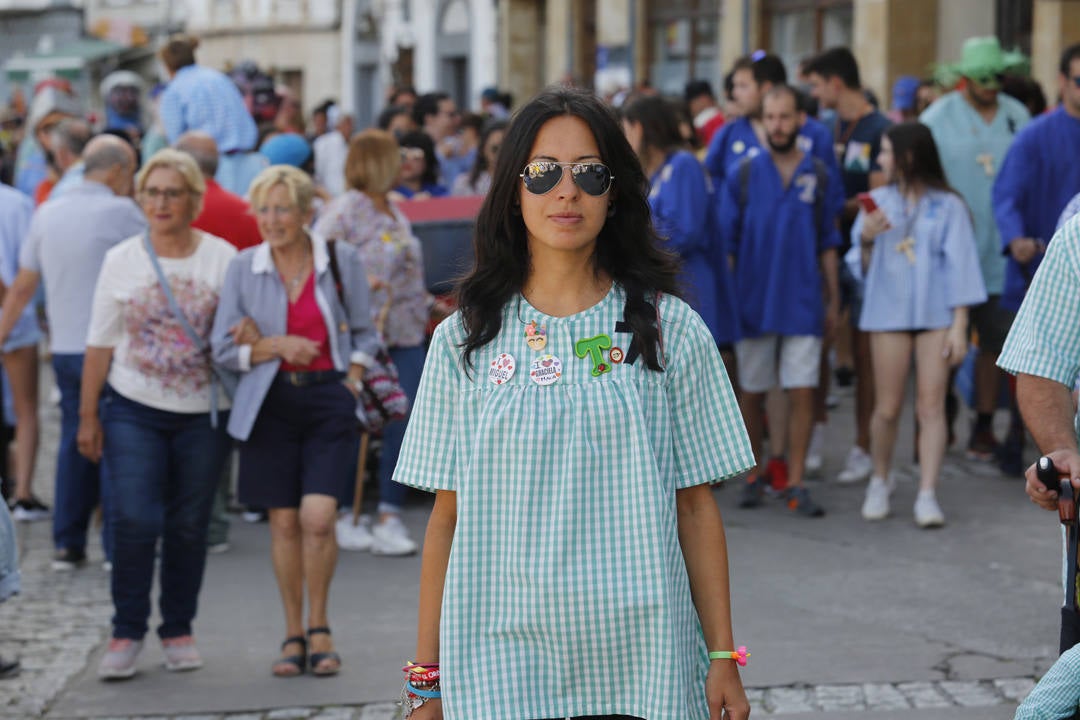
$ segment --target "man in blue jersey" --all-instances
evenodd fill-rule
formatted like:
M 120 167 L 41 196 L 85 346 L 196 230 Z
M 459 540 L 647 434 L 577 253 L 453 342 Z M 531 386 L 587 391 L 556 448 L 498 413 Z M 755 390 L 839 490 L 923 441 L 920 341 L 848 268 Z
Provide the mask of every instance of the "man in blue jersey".
M 794 89 L 780 84 L 765 93 L 763 119 L 768 150 L 735 161 L 727 170 L 730 180 L 723 187 L 720 215 L 722 236 L 730 239 L 736 283 L 741 339 L 735 344 L 742 393 L 740 403 L 756 457 L 760 458 L 763 439 L 763 406 L 765 394 L 779 383 L 789 398 L 789 470 L 786 497 L 789 509 L 814 518 L 825 513 L 811 498 L 803 483 L 807 448 L 810 438 L 823 338 L 830 335 L 835 326 L 839 308 L 836 247 L 841 243 L 834 218 L 841 207 L 829 185 L 839 182 L 826 169 L 823 161 L 799 147 L 798 134 L 803 119 Z M 741 507 L 754 507 L 761 502 L 765 484 L 758 465 L 748 476 L 740 501 Z
M 992 203 L 1001 241 L 1001 249 L 1007 258 L 1004 283 L 999 303 L 1002 308 L 1015 311 L 1019 308 L 1051 238 L 1060 215 L 1069 201 L 1080 189 L 1080 165 L 1075 161 L 1080 155 L 1080 43 L 1067 47 L 1061 57 L 1059 68 L 1059 92 L 1063 101 L 1056 109 L 1031 121 L 1016 136 L 1006 155 L 993 187 Z M 1017 473 L 1023 469 L 1022 452 L 1023 433 L 1017 424 L 1016 431 L 1010 433 L 1000 454 L 1002 470 Z
M 787 74 L 783 62 L 777 56 L 759 51 L 736 62 L 731 73 L 734 102 L 739 117 L 727 123 L 713 136 L 704 163 L 711 177 L 719 199 L 722 194 L 728 168 L 741 158 L 754 155 L 767 148 L 766 133 L 762 117 L 762 98 L 774 87 L 786 84 Z M 835 181 L 829 183 L 830 190 L 842 203 L 843 197 L 838 165 L 832 149 L 833 141 L 830 131 L 820 122 L 801 113 L 796 143 L 802 152 L 821 159 Z M 767 471 L 775 489 L 781 489 L 787 482 L 788 469 L 784 459 L 785 439 L 782 430 L 772 433 L 771 454 Z M 807 462 L 809 473 L 818 472 L 821 467 L 821 447 L 825 409 L 823 395 L 815 405 L 816 427 Z M 783 424 L 782 406 L 770 405 L 770 417 Z M 727 267 L 716 267 L 715 273 L 728 273 Z M 731 242 L 729 238 L 720 238 L 725 243 Z M 828 389 L 819 382 L 823 391 Z

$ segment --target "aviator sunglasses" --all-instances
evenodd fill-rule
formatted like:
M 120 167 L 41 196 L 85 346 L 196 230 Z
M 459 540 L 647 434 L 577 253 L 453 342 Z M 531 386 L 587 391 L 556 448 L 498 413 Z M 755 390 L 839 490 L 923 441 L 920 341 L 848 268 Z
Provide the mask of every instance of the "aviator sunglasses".
M 529 163 L 520 175 L 526 188 L 531 194 L 544 195 L 556 187 L 562 179 L 564 168 L 570 168 L 571 177 L 576 185 L 586 194 L 596 197 L 602 196 L 608 192 L 612 184 L 614 177 L 607 166 L 598 162 L 560 162 L 542 160 Z

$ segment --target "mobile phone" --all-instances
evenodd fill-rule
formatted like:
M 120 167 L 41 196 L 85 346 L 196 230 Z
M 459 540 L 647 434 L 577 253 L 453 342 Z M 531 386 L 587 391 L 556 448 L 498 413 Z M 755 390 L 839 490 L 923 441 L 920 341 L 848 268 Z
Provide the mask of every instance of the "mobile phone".
M 878 207 L 872 196 L 866 192 L 857 194 L 857 198 L 861 205 L 865 213 L 869 214 L 878 209 Z

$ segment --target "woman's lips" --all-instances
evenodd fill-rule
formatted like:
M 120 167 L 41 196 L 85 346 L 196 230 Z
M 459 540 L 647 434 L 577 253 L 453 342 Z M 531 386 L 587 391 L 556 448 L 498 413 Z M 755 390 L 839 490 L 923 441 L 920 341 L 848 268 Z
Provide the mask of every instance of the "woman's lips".
M 579 214 L 566 213 L 564 214 L 557 214 L 550 216 L 550 219 L 557 224 L 570 225 L 578 223 L 582 220 L 582 216 Z

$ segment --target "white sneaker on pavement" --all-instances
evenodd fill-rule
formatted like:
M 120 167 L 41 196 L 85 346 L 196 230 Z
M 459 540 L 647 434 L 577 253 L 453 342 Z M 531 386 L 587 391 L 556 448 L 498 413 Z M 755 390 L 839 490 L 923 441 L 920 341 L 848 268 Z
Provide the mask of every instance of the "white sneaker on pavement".
M 845 466 L 837 476 L 836 481 L 841 484 L 850 484 L 860 482 L 869 478 L 873 471 L 873 464 L 870 455 L 857 445 L 852 447 L 848 455 Z
M 821 472 L 823 465 L 822 449 L 824 444 L 825 423 L 815 423 L 812 430 L 805 461 L 805 469 L 808 474 L 816 474 Z
M 935 528 L 944 526 L 945 519 L 942 511 L 937 501 L 933 490 L 919 490 L 913 509 L 915 522 L 921 528 Z
M 143 646 L 143 640 L 120 639 L 114 638 L 109 641 L 108 647 L 99 664 L 97 674 L 100 679 L 107 680 L 115 680 L 131 678 L 136 672 L 136 659 Z
M 376 555 L 399 556 L 409 555 L 417 552 L 417 545 L 409 536 L 408 531 L 398 515 L 388 515 L 385 519 L 375 525 L 372 532 L 373 540 L 371 547 L 371 552 Z
M 861 512 L 863 518 L 868 521 L 884 520 L 890 513 L 889 499 L 893 488 L 893 483 L 879 477 L 872 477 L 869 482 Z
M 370 518 L 364 514 L 360 516 L 356 525 L 353 525 L 351 513 L 346 513 L 339 518 L 336 524 L 336 536 L 339 547 L 344 550 L 364 552 L 372 548 L 373 538 L 370 528 Z

